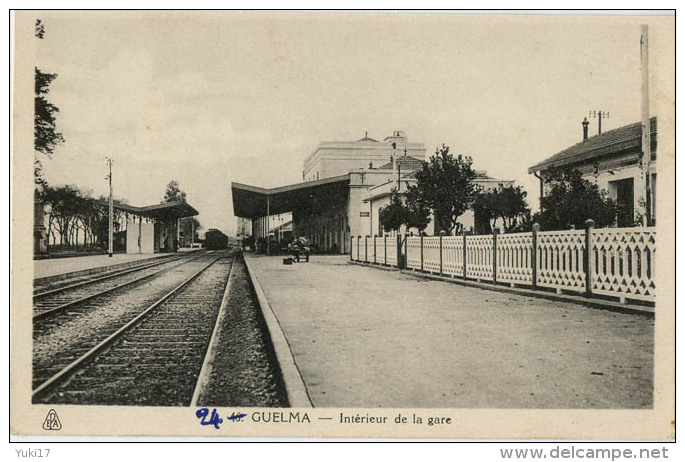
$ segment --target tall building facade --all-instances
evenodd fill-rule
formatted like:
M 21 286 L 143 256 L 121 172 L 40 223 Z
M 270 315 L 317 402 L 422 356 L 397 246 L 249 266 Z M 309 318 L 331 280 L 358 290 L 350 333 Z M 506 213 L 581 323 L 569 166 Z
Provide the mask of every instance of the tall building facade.
M 426 148 L 424 143 L 409 143 L 405 131 L 395 131 L 381 142 L 367 136 L 356 141 L 335 141 L 321 142 L 312 153 L 308 155 L 303 164 L 303 181 L 314 181 L 346 174 L 352 171 L 360 169 L 376 168 L 387 163 L 392 155 L 405 155 L 424 160 L 426 156 Z

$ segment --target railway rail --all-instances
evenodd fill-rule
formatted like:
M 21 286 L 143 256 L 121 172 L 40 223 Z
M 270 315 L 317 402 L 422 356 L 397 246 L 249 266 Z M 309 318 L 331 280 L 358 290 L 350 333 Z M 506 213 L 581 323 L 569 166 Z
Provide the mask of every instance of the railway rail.
M 181 406 L 245 406 L 272 407 L 288 406 L 288 401 L 275 354 L 240 251 L 230 250 L 209 252 L 196 258 L 186 258 L 177 265 L 152 277 L 93 298 L 34 322 L 32 402 L 38 404 Z
M 112 270 L 87 276 L 77 277 L 70 279 L 52 282 L 42 285 L 34 286 L 34 300 L 64 291 L 70 290 L 87 284 L 121 275 L 141 269 L 162 264 L 173 260 L 177 260 L 186 256 L 179 254 L 173 255 L 169 255 L 151 260 L 143 260 L 125 268 Z
M 182 256 L 157 262 L 145 264 L 92 279 L 37 293 L 33 295 L 34 316 L 33 323 L 54 315 L 76 306 L 126 287 L 137 284 L 171 270 L 190 261 L 200 258 L 203 255 L 192 255 L 190 256 Z
M 53 355 L 52 361 L 47 361 L 38 368 L 34 356 L 34 377 L 33 402 L 85 404 L 164 405 L 189 405 L 217 317 L 232 264 L 231 257 L 224 253 L 219 255 L 204 256 L 184 266 L 193 266 L 191 274 L 154 302 L 135 314 L 110 325 L 105 338 L 91 338 L 90 346 L 67 345 L 63 354 Z

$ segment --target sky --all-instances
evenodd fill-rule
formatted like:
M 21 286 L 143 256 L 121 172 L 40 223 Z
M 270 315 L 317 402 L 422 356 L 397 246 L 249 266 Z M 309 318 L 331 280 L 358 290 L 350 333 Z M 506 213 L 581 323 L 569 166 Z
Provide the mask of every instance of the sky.
M 96 196 L 108 193 L 106 156 L 112 157 L 115 198 L 125 198 L 132 206 L 161 203 L 167 182 L 177 179 L 204 228 L 218 228 L 233 235 L 235 228 L 230 191 L 231 181 L 272 188 L 302 181 L 302 161 L 322 141 L 352 141 L 367 135 L 381 140 L 396 130 L 405 130 L 410 142 L 425 142 L 428 156 L 443 142 L 454 152 L 472 156 L 475 167 L 498 179 L 514 180 L 528 191 L 530 206 L 537 208 L 538 184 L 527 168 L 582 139 L 581 123 L 591 110 L 609 111 L 610 117 L 602 122 L 603 131 L 640 121 L 640 24 L 646 20 L 634 17 L 477 16 L 473 15 L 411 13 L 284 13 L 144 12 L 24 12 L 42 19 L 46 37 L 35 42 L 35 65 L 44 72 L 58 73 L 47 98 L 60 108 L 56 124 L 66 140 L 44 164 L 45 178 L 52 184 L 74 184 Z M 650 21 L 650 66 L 652 93 L 659 94 L 659 82 L 671 78 L 659 57 L 669 48 L 670 29 Z M 597 119 L 590 118 L 590 135 L 597 133 Z M 658 115 L 658 103 L 650 111 Z

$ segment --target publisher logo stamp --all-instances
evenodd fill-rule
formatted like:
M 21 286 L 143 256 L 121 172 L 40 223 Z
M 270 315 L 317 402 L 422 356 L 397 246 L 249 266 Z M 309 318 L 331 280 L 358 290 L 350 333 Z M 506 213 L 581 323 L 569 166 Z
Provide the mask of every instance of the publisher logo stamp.
M 48 413 L 44 421 L 43 426 L 43 430 L 61 430 L 62 428 L 61 423 L 59 419 L 55 410 L 51 409 Z

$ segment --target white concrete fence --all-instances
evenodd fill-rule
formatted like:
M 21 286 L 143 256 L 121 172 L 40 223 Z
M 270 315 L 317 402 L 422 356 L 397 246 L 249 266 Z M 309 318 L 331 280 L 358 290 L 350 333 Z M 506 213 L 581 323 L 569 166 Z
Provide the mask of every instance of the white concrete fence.
M 618 298 L 622 304 L 630 300 L 655 302 L 655 247 L 656 234 L 654 228 L 618 228 L 594 229 L 594 222 L 588 220 L 586 230 L 553 231 L 541 232 L 537 223 L 530 233 L 499 234 L 497 230 L 491 235 L 433 236 L 352 236 L 350 258 L 354 261 L 395 267 L 456 278 L 531 288 L 535 290 L 554 290 L 558 293 L 580 293 L 589 297 L 596 296 Z

